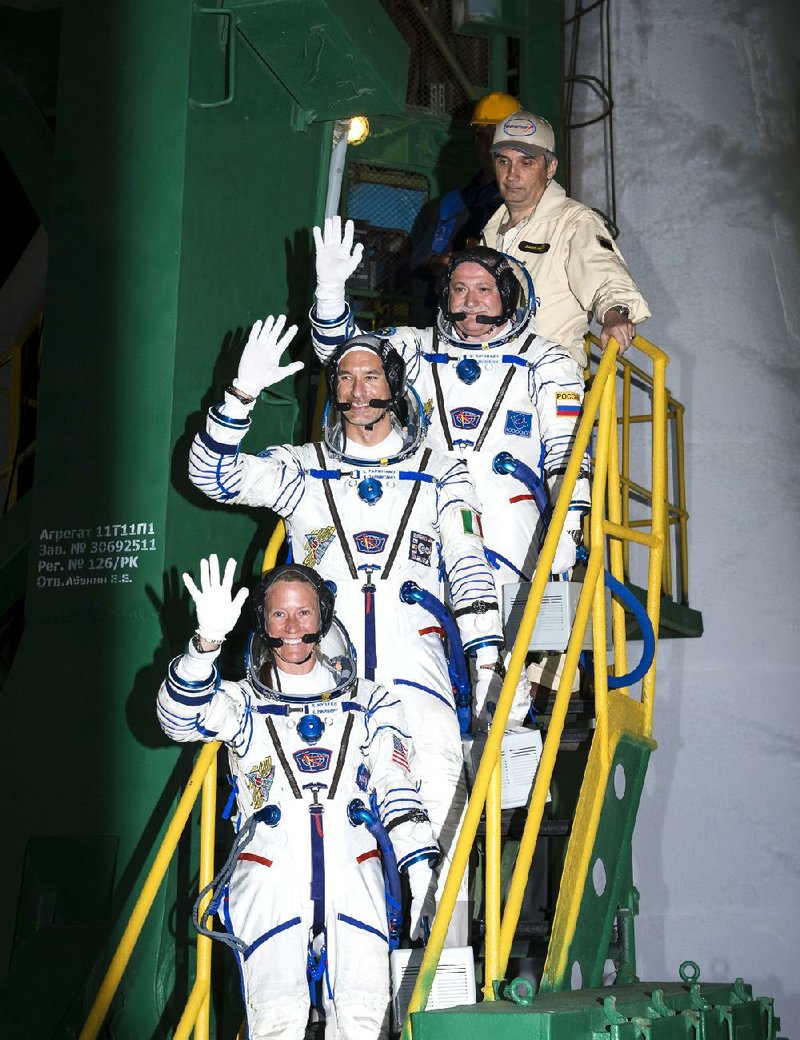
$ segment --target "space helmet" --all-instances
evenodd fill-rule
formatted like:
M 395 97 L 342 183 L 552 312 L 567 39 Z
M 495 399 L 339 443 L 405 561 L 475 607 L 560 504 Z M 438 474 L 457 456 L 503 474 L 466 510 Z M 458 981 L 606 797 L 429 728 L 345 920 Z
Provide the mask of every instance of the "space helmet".
M 501 300 L 501 310 L 499 314 L 478 317 L 478 321 L 488 326 L 500 326 L 510 323 L 510 328 L 483 343 L 474 342 L 475 348 L 498 347 L 520 334 L 536 311 L 537 301 L 531 277 L 524 265 L 510 255 L 485 246 L 475 246 L 453 253 L 441 283 L 439 306 L 437 317 L 437 330 L 440 337 L 450 344 L 469 349 L 471 344 L 458 336 L 455 325 L 465 315 L 450 310 L 450 288 L 453 276 L 460 265 L 468 262 L 477 264 L 484 268 L 495 280 Z
M 356 681 L 356 654 L 346 630 L 334 613 L 335 597 L 331 587 L 317 572 L 301 564 L 291 563 L 274 568 L 265 574 L 250 594 L 249 603 L 252 620 L 252 631 L 248 645 L 246 665 L 248 677 L 255 690 L 265 697 L 293 703 L 304 703 L 341 697 Z M 296 685 L 282 676 L 274 653 L 283 642 L 280 638 L 269 636 L 266 625 L 265 600 L 270 589 L 279 582 L 305 582 L 312 586 L 317 596 L 319 607 L 320 623 L 318 631 L 304 635 L 302 641 L 310 645 L 309 655 L 316 655 L 318 667 L 313 674 L 318 680 L 313 689 L 304 689 L 300 693 L 286 688 Z
M 354 458 L 347 452 L 347 431 L 343 416 L 349 407 L 337 401 L 337 387 L 339 366 L 343 357 L 352 350 L 366 350 L 374 352 L 380 359 L 389 387 L 389 398 L 371 400 L 372 407 L 384 407 L 389 414 L 392 428 L 402 439 L 402 447 L 385 462 L 392 463 L 403 460 L 415 451 L 424 438 L 426 422 L 420 399 L 415 390 L 406 383 L 406 363 L 391 342 L 392 329 L 384 329 L 374 333 L 356 336 L 341 344 L 325 364 L 328 399 L 322 422 L 323 442 L 333 456 L 344 461 L 364 463 L 363 457 Z

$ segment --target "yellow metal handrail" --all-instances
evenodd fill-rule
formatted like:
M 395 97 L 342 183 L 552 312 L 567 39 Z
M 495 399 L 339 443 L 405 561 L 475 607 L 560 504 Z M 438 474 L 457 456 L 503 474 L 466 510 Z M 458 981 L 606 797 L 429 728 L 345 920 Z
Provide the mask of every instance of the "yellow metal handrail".
M 667 527 L 663 555 L 662 591 L 665 595 L 683 604 L 689 603 L 689 581 L 687 528 L 688 516 L 686 502 L 684 452 L 684 407 L 665 386 L 667 425 L 673 436 L 666 436 L 666 473 L 665 486 Z M 631 399 L 633 385 L 653 395 L 654 377 L 627 354 L 618 358 L 618 378 L 621 384 L 621 413 L 618 418 L 621 438 L 621 469 L 619 480 L 622 496 L 621 522 L 628 528 L 651 527 L 651 519 L 630 519 L 630 508 L 632 496 L 652 506 L 654 490 L 631 478 L 631 426 L 654 423 L 654 412 L 633 413 Z M 633 339 L 633 346 L 649 357 L 651 351 L 660 349 L 640 335 Z M 669 497 L 669 444 L 674 444 L 674 500 Z M 599 339 L 590 333 L 585 339 L 590 360 L 589 373 L 599 356 L 590 350 L 592 346 L 599 346 Z M 629 580 L 629 546 L 626 540 L 623 544 L 623 572 L 625 580 Z M 676 560 L 677 596 L 673 572 L 673 550 L 671 536 L 674 532 L 676 546 L 674 556 Z
M 546 801 L 590 610 L 593 614 L 593 626 L 597 730 L 592 744 L 609 766 L 611 760 L 610 733 L 618 734 L 617 715 L 648 738 L 651 732 L 656 660 L 642 681 L 642 702 L 633 701 L 625 690 L 608 691 L 604 587 L 603 583 L 606 539 L 610 542 L 610 571 L 622 581 L 622 545 L 631 540 L 649 548 L 647 611 L 657 638 L 666 504 L 666 353 L 637 337 L 636 345 L 653 363 L 652 517 L 650 535 L 624 525 L 620 495 L 619 450 L 617 431 L 616 384 L 617 343 L 613 339 L 602 357 L 586 397 L 574 447 L 539 560 L 461 830 L 403 1028 L 404 1040 L 411 1039 L 411 1015 L 426 1005 L 450 921 L 484 806 L 486 810 L 487 883 L 484 999 L 494 1000 L 493 982 L 504 975 Z M 500 790 L 499 761 L 502 739 L 517 684 L 522 670 L 569 504 L 596 419 L 599 423 L 592 492 L 591 543 L 584 582 L 532 795 L 504 913 L 500 916 L 499 873 Z M 615 604 L 612 616 L 615 674 L 627 673 L 623 609 Z M 564 929 L 565 942 L 574 934 L 574 921 Z M 584 879 L 588 863 L 588 850 L 582 864 Z M 587 815 L 596 827 L 596 812 Z M 628 702 L 620 709 L 620 697 Z M 608 487 L 608 514 L 605 518 Z
M 198 796 L 202 790 L 200 890 L 207 885 L 213 875 L 213 853 L 215 820 L 214 805 L 216 793 L 216 758 L 220 742 L 205 744 L 201 751 L 129 919 L 80 1034 L 78 1040 L 95 1040 L 111 1004 L 145 922 Z M 202 1008 L 206 1009 L 205 1031 L 196 1032 L 196 1040 L 208 1040 L 207 1016 L 210 968 L 210 940 L 198 935 L 197 978 L 188 1002 L 196 1009 L 191 1025 L 181 1032 L 179 1027 L 175 1034 L 176 1039 L 188 1036 Z M 189 1004 L 180 1024 L 184 1024 L 189 1009 Z M 209 947 L 207 955 L 204 949 L 206 943 Z
M 115 995 L 146 920 L 198 797 L 202 794 L 200 824 L 200 861 L 198 890 L 202 891 L 213 879 L 216 817 L 217 755 L 221 742 L 209 742 L 202 748 L 129 919 L 79 1036 L 79 1040 L 95 1040 Z M 194 1032 L 194 1040 L 209 1040 L 209 1024 L 212 946 L 210 938 L 197 934 L 195 980 L 185 1008 L 174 1034 L 173 1040 L 185 1040 Z M 279 521 L 269 541 L 262 565 L 262 573 L 274 566 L 285 532 L 283 521 Z M 200 904 L 201 915 L 211 898 L 210 891 Z

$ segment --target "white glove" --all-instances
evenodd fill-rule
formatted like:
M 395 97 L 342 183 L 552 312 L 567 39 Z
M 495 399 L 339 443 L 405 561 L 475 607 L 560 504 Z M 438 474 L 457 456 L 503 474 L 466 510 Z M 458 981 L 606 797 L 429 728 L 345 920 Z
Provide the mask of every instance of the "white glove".
M 195 584 L 190 574 L 183 573 L 183 581 L 194 601 L 198 624 L 196 631 L 206 642 L 221 643 L 235 625 L 248 594 L 247 587 L 243 588 L 232 598 L 232 586 L 237 562 L 233 559 L 228 559 L 222 580 L 220 580 L 219 562 L 216 554 L 211 554 L 208 559 L 202 559 L 200 563 L 200 590 Z
M 316 295 L 318 316 L 323 319 L 338 317 L 344 309 L 345 283 L 361 262 L 364 247 L 360 242 L 353 246 L 354 225 L 352 220 L 347 220 L 343 234 L 339 215 L 324 219 L 324 231 L 315 225 L 313 232 L 316 249 L 316 266 L 317 280 Z
M 304 364 L 298 360 L 283 367 L 279 364 L 281 355 L 291 342 L 297 331 L 297 326 L 291 325 L 281 337 L 286 321 L 286 315 L 281 315 L 276 318 L 269 316 L 262 322 L 257 320 L 253 326 L 241 357 L 237 376 L 233 381 L 233 385 L 245 395 L 254 398 L 264 389 L 303 369 Z
M 473 701 L 474 719 L 483 721 L 487 710 L 487 702 L 490 698 L 495 704 L 502 686 L 503 676 L 496 668 L 498 660 L 503 661 L 499 656 L 499 648 L 495 646 L 480 647 L 476 653 L 476 677 L 473 686 Z
M 572 531 L 563 529 L 559 537 L 553 562 L 551 568 L 551 573 L 555 574 L 559 574 L 574 567 L 576 560 L 577 546 L 574 539 Z
M 412 940 L 420 938 L 427 939 L 436 908 L 435 900 L 436 878 L 428 861 L 419 861 L 408 866 L 407 873 L 412 899 L 409 917 L 410 927 L 409 935 Z

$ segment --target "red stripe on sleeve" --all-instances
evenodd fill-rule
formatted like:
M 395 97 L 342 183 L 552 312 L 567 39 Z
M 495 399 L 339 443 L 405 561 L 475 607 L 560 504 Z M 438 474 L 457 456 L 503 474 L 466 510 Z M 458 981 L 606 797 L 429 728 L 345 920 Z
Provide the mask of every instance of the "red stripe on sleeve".
M 256 862 L 268 867 L 273 866 L 273 861 L 269 859 L 253 853 L 244 852 L 238 856 L 238 860 L 243 861 L 241 860 Z

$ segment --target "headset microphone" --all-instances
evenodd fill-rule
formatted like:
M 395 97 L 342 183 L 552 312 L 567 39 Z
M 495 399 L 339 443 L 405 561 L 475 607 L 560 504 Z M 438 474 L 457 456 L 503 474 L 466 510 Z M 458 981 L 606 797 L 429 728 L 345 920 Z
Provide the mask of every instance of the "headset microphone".
M 316 632 L 304 634 L 301 638 L 301 642 L 308 644 L 315 644 L 320 642 L 322 635 L 321 630 Z M 278 648 L 284 645 L 286 641 L 282 638 L 265 635 L 264 639 L 268 646 L 274 649 Z

